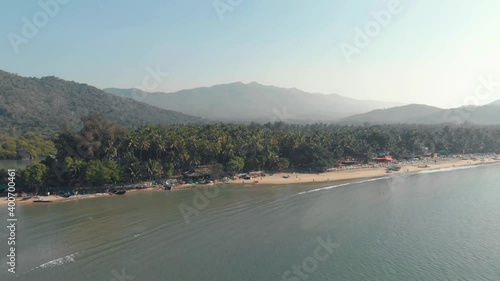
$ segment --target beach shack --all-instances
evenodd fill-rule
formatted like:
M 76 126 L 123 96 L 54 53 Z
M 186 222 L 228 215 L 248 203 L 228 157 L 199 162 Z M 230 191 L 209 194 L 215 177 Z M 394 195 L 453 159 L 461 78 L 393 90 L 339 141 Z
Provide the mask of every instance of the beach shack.
M 409 153 L 405 154 L 404 154 L 400 156 L 400 158 L 407 161 L 413 160 L 417 157 L 413 154 L 407 154 Z
M 355 165 L 361 163 L 358 161 L 353 157 L 349 156 L 346 156 L 336 162 L 340 166 L 350 166 Z
M 393 158 L 389 151 L 382 151 L 377 153 L 377 157 L 372 159 L 372 160 L 378 164 L 382 164 L 389 163 L 393 162 L 394 159 Z
M 381 164 L 387 163 L 391 163 L 393 161 L 393 157 L 390 155 L 386 155 L 384 156 L 380 156 L 374 159 L 376 163 Z
M 186 182 L 187 183 L 203 183 L 211 179 L 211 165 L 204 165 L 202 166 L 198 166 L 191 170 L 192 171 L 182 173 L 182 181 Z
M 439 154 L 438 152 L 434 152 L 432 153 L 428 153 L 423 156 L 426 158 L 436 158 L 440 155 Z
M 188 183 L 204 183 L 205 181 L 210 179 L 210 174 L 198 173 L 192 172 L 194 173 L 182 173 L 183 178 L 182 179 L 183 182 Z

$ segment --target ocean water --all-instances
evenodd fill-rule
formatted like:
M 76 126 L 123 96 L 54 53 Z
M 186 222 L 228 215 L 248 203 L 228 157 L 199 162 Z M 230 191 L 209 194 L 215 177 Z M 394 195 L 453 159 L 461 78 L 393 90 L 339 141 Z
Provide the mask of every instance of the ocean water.
M 395 175 L 379 179 L 327 184 L 284 186 L 225 186 L 173 192 L 147 192 L 59 203 L 23 206 L 18 209 L 17 252 L 18 262 L 16 275 L 7 272 L 6 226 L 0 227 L 0 280 L 113 280 L 215 280 L 350 280 L 382 281 L 395 280 L 453 280 L 500 281 L 500 166 L 486 166 L 401 176 Z M 6 207 L 0 207 L 0 224 L 7 224 Z

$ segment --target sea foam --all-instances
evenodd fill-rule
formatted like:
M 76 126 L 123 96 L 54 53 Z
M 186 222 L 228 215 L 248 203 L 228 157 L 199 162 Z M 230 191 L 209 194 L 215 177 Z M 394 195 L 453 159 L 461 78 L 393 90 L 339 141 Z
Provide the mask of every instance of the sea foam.
M 40 265 L 32 269 L 33 270 L 40 268 L 47 268 L 59 266 L 69 263 L 71 263 L 75 262 L 75 258 L 78 254 L 79 253 L 75 253 L 73 254 L 67 255 L 67 256 L 56 259 L 53 260 Z
M 379 177 L 381 178 L 376 178 L 358 181 L 354 182 L 350 182 L 336 185 L 324 187 L 306 191 L 301 192 L 296 194 L 297 195 L 301 195 L 309 193 L 314 192 L 332 189 L 335 188 L 345 186 L 357 184 L 360 184 L 369 182 L 378 181 L 382 180 L 389 179 L 389 177 Z

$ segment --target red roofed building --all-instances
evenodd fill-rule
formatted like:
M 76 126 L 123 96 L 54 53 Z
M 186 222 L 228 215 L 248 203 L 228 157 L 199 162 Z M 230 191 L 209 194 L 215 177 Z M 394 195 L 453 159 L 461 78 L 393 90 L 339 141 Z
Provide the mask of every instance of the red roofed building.
M 379 163 L 389 163 L 393 161 L 393 157 L 389 155 L 384 155 L 386 156 L 380 156 L 375 159 L 376 162 Z

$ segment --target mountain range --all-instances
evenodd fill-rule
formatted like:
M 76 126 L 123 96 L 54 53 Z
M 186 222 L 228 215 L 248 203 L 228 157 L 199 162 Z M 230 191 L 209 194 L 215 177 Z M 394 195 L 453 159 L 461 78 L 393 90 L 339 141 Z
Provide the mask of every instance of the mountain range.
M 500 124 L 500 101 L 481 106 L 469 106 L 452 109 L 443 109 L 426 105 L 411 104 L 405 105 L 393 103 L 352 99 L 335 94 L 328 95 L 309 93 L 293 88 L 289 89 L 262 85 L 254 82 L 246 84 L 240 82 L 186 90 L 173 93 L 150 93 L 135 89 L 124 89 L 110 88 L 102 90 L 89 85 L 63 80 L 55 77 L 31 78 L 21 76 L 0 70 L 0 130 L 11 128 L 22 130 L 55 131 L 63 124 L 78 129 L 82 117 L 97 112 L 109 118 L 119 125 L 132 128 L 150 124 L 178 124 L 216 122 L 268 122 L 283 121 L 291 123 L 307 123 L 320 122 L 352 125 L 369 123 L 376 124 L 418 123 L 423 124 L 458 123 L 472 123 L 484 125 Z
M 29 78 L 6 72 L 0 70 L 0 130 L 15 128 L 19 130 L 57 130 L 60 125 L 66 125 L 72 128 L 77 128 L 80 123 L 81 117 L 97 112 L 111 119 L 118 124 L 127 127 L 135 127 L 150 124 L 177 124 L 201 122 L 201 118 L 195 117 L 172 111 L 165 110 L 132 100 L 114 96 L 99 89 L 88 85 L 64 80 L 55 77 Z
M 309 93 L 293 88 L 289 89 L 262 85 L 255 82 L 247 84 L 239 82 L 208 87 L 185 90 L 173 93 L 156 92 L 152 93 L 134 89 L 126 89 L 108 88 L 103 90 L 117 96 L 136 99 L 148 104 L 157 106 L 164 109 L 175 110 L 183 113 L 202 117 L 209 120 L 225 121 L 264 122 L 283 121 L 293 123 L 308 123 L 319 122 L 347 124 L 387 124 L 410 123 L 430 124 L 453 123 L 472 123 L 484 125 L 500 124 L 500 100 L 484 106 L 468 106 L 452 109 L 444 109 L 427 105 L 415 104 L 403 105 L 394 103 L 351 99 L 337 94 L 328 95 Z
M 339 120 L 338 123 L 345 124 L 362 124 L 366 123 L 375 124 L 396 124 L 400 123 L 415 124 L 435 124 L 450 123 L 457 124 L 470 123 L 482 125 L 493 125 L 500 124 L 500 100 L 495 102 L 481 106 L 467 106 L 451 109 L 443 109 L 426 105 L 414 104 L 386 109 L 376 110 L 366 113 L 352 116 Z
M 246 84 L 239 82 L 229 84 L 217 85 L 210 87 L 198 88 L 169 93 L 158 92 L 152 93 L 146 92 L 136 89 L 126 89 L 108 88 L 103 91 L 122 97 L 132 98 L 164 109 L 177 111 L 187 114 L 197 116 L 211 120 L 229 122 L 265 122 L 282 121 L 298 123 L 304 123 L 335 120 L 352 115 L 363 113 L 376 109 L 394 107 L 402 104 L 398 103 L 358 100 L 334 94 L 329 95 L 305 92 L 295 88 L 281 88 L 273 86 L 267 86 L 254 82 Z

